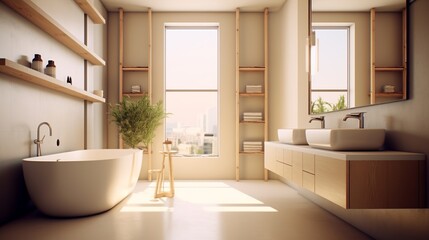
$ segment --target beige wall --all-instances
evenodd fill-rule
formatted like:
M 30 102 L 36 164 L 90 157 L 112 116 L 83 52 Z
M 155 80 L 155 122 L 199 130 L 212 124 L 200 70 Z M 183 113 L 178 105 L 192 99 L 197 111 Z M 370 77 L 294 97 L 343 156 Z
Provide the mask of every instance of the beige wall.
M 46 135 L 42 148 L 42 153 L 47 154 L 85 148 L 85 139 L 88 139 L 88 147 L 104 147 L 104 142 L 106 121 L 104 117 L 105 104 L 87 104 L 87 119 L 85 119 L 85 101 L 22 81 L 8 75 L 0 74 L 0 197 L 0 224 L 8 220 L 29 204 L 21 168 L 21 160 L 26 157 L 35 156 L 35 146 L 31 141 L 36 138 L 37 127 L 39 123 L 46 121 L 50 123 L 53 132 L 51 137 L 46 126 L 41 127 L 41 136 Z M 53 59 L 57 67 L 57 79 L 65 81 L 68 75 L 73 76 L 73 85 L 80 88 L 84 88 L 84 63 L 83 59 L 68 49 L 5 5 L 0 2 L 0 31 L 2 35 L 0 47 L 0 58 L 5 58 L 23 64 L 29 64 L 35 53 L 41 54 L 45 66 L 48 59 Z M 83 42 L 84 38 L 84 15 L 75 2 L 66 0 L 58 1 L 38 0 L 34 2 L 67 29 L 78 39 Z M 90 48 L 103 58 L 107 56 L 105 45 L 105 26 L 95 26 L 89 19 L 88 28 L 89 34 L 88 39 Z M 88 63 L 88 89 L 97 88 L 104 88 L 106 72 L 105 67 L 93 66 Z M 84 126 L 87 121 L 91 123 L 86 133 Z M 96 0 L 99 9 L 105 14 L 104 8 Z M 60 139 L 60 146 L 56 146 L 56 139 Z
M 216 22 L 220 24 L 220 103 L 220 156 L 216 158 L 178 158 L 174 160 L 175 174 L 176 179 L 235 179 L 235 173 L 235 51 L 235 13 L 167 13 L 153 12 L 153 101 L 164 101 L 164 24 L 168 22 Z M 127 36 L 132 38 L 140 36 L 130 36 L 126 31 L 141 27 L 145 29 L 147 13 L 125 13 L 124 19 L 125 37 L 125 50 L 124 61 L 139 62 L 139 57 L 143 56 L 141 65 L 146 63 L 146 52 L 137 53 L 129 49 L 146 48 L 145 42 L 148 36 L 141 35 L 140 40 L 127 40 Z M 109 57 L 108 62 L 109 66 L 109 102 L 116 103 L 118 99 L 117 86 L 118 72 L 117 68 L 118 64 L 118 13 L 109 13 Z M 255 45 L 263 47 L 261 43 L 263 22 L 262 14 L 242 13 L 240 17 L 242 21 L 242 43 L 244 49 L 251 48 L 247 45 L 255 40 Z M 263 161 L 259 158 L 242 159 L 241 178 L 246 179 L 263 179 Z M 153 157 L 154 167 L 158 167 L 161 159 L 158 153 L 164 139 L 164 126 L 157 129 L 153 147 Z M 242 65 L 248 64 L 255 65 L 262 64 L 262 51 L 256 51 L 252 49 L 252 51 L 243 51 Z M 114 124 L 109 124 L 109 147 L 117 147 L 117 131 Z M 147 162 L 144 161 L 141 174 L 142 179 L 147 178 Z
M 308 98 L 307 92 L 308 85 L 306 69 L 306 44 L 308 17 L 307 13 L 308 5 L 307 1 L 292 0 L 288 0 L 280 10 L 271 14 L 269 31 L 270 37 L 270 57 L 269 66 L 270 64 L 269 79 L 270 83 L 269 90 L 269 112 L 270 116 L 269 129 L 269 140 L 277 141 L 277 129 L 282 128 L 292 128 L 301 127 L 307 119 L 307 110 Z

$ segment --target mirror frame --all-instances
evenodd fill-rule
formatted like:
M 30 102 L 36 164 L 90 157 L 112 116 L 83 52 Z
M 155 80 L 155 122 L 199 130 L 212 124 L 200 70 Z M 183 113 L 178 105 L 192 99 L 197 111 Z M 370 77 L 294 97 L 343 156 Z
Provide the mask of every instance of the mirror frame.
M 388 102 L 377 103 L 359 106 L 332 111 L 328 112 L 318 113 L 312 113 L 311 110 L 311 66 L 311 60 L 312 22 L 312 0 L 308 0 L 308 22 L 307 31 L 306 54 L 306 68 L 308 76 L 308 87 L 307 91 L 308 107 L 308 115 L 319 115 L 338 112 L 367 107 L 375 106 L 385 104 L 395 103 L 405 101 L 410 99 L 410 63 L 409 59 L 410 53 L 410 35 L 409 31 L 410 27 L 410 7 L 415 0 L 405 0 L 406 16 L 406 33 L 405 37 L 406 41 L 406 51 L 405 55 L 406 69 L 406 98 L 404 99 L 393 100 Z

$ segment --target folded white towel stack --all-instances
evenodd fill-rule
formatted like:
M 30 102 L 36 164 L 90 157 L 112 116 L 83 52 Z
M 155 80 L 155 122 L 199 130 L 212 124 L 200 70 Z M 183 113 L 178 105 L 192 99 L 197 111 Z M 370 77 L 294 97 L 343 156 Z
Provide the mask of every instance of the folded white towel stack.
M 263 120 L 262 116 L 262 112 L 244 112 L 243 115 L 243 121 L 261 121 Z
M 244 141 L 243 144 L 243 151 L 246 152 L 262 152 L 263 150 L 263 142 L 259 141 Z
M 134 93 L 140 93 L 141 92 L 141 88 L 140 85 L 133 85 L 131 88 L 131 92 Z
M 262 93 L 262 85 L 246 85 L 246 93 Z

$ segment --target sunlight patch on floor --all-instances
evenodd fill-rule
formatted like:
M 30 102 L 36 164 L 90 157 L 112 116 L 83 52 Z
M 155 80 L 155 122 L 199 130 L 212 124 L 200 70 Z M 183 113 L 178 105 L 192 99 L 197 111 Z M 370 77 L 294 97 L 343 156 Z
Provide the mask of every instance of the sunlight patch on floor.
M 188 181 L 184 182 L 175 182 L 175 197 L 171 199 L 165 198 L 154 199 L 155 187 L 155 182 L 150 183 L 143 191 L 133 192 L 124 207 L 122 207 L 121 212 L 173 212 L 175 203 L 182 202 L 195 205 L 196 208 L 200 207 L 203 211 L 212 212 L 277 212 L 277 210 L 269 206 L 266 206 L 263 202 L 228 185 L 222 182 Z M 165 183 L 163 187 L 164 191 L 169 191 L 169 184 Z M 175 201 L 172 205 L 169 201 Z

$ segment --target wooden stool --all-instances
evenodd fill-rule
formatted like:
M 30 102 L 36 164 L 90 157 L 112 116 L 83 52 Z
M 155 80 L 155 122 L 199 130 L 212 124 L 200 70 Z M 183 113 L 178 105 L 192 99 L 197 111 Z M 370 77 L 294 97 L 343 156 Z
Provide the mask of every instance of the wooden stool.
M 159 151 L 162 155 L 162 162 L 161 169 L 157 169 L 149 170 L 150 173 L 155 173 L 156 175 L 156 186 L 155 191 L 154 198 L 169 197 L 174 197 L 174 178 L 173 171 L 172 158 L 172 154 L 174 154 L 178 152 L 176 151 L 171 151 L 171 141 L 167 140 L 163 142 L 163 151 Z M 165 191 L 164 192 L 162 188 L 164 183 L 164 181 L 166 158 L 168 159 L 169 169 L 169 176 L 170 188 L 168 192 Z

